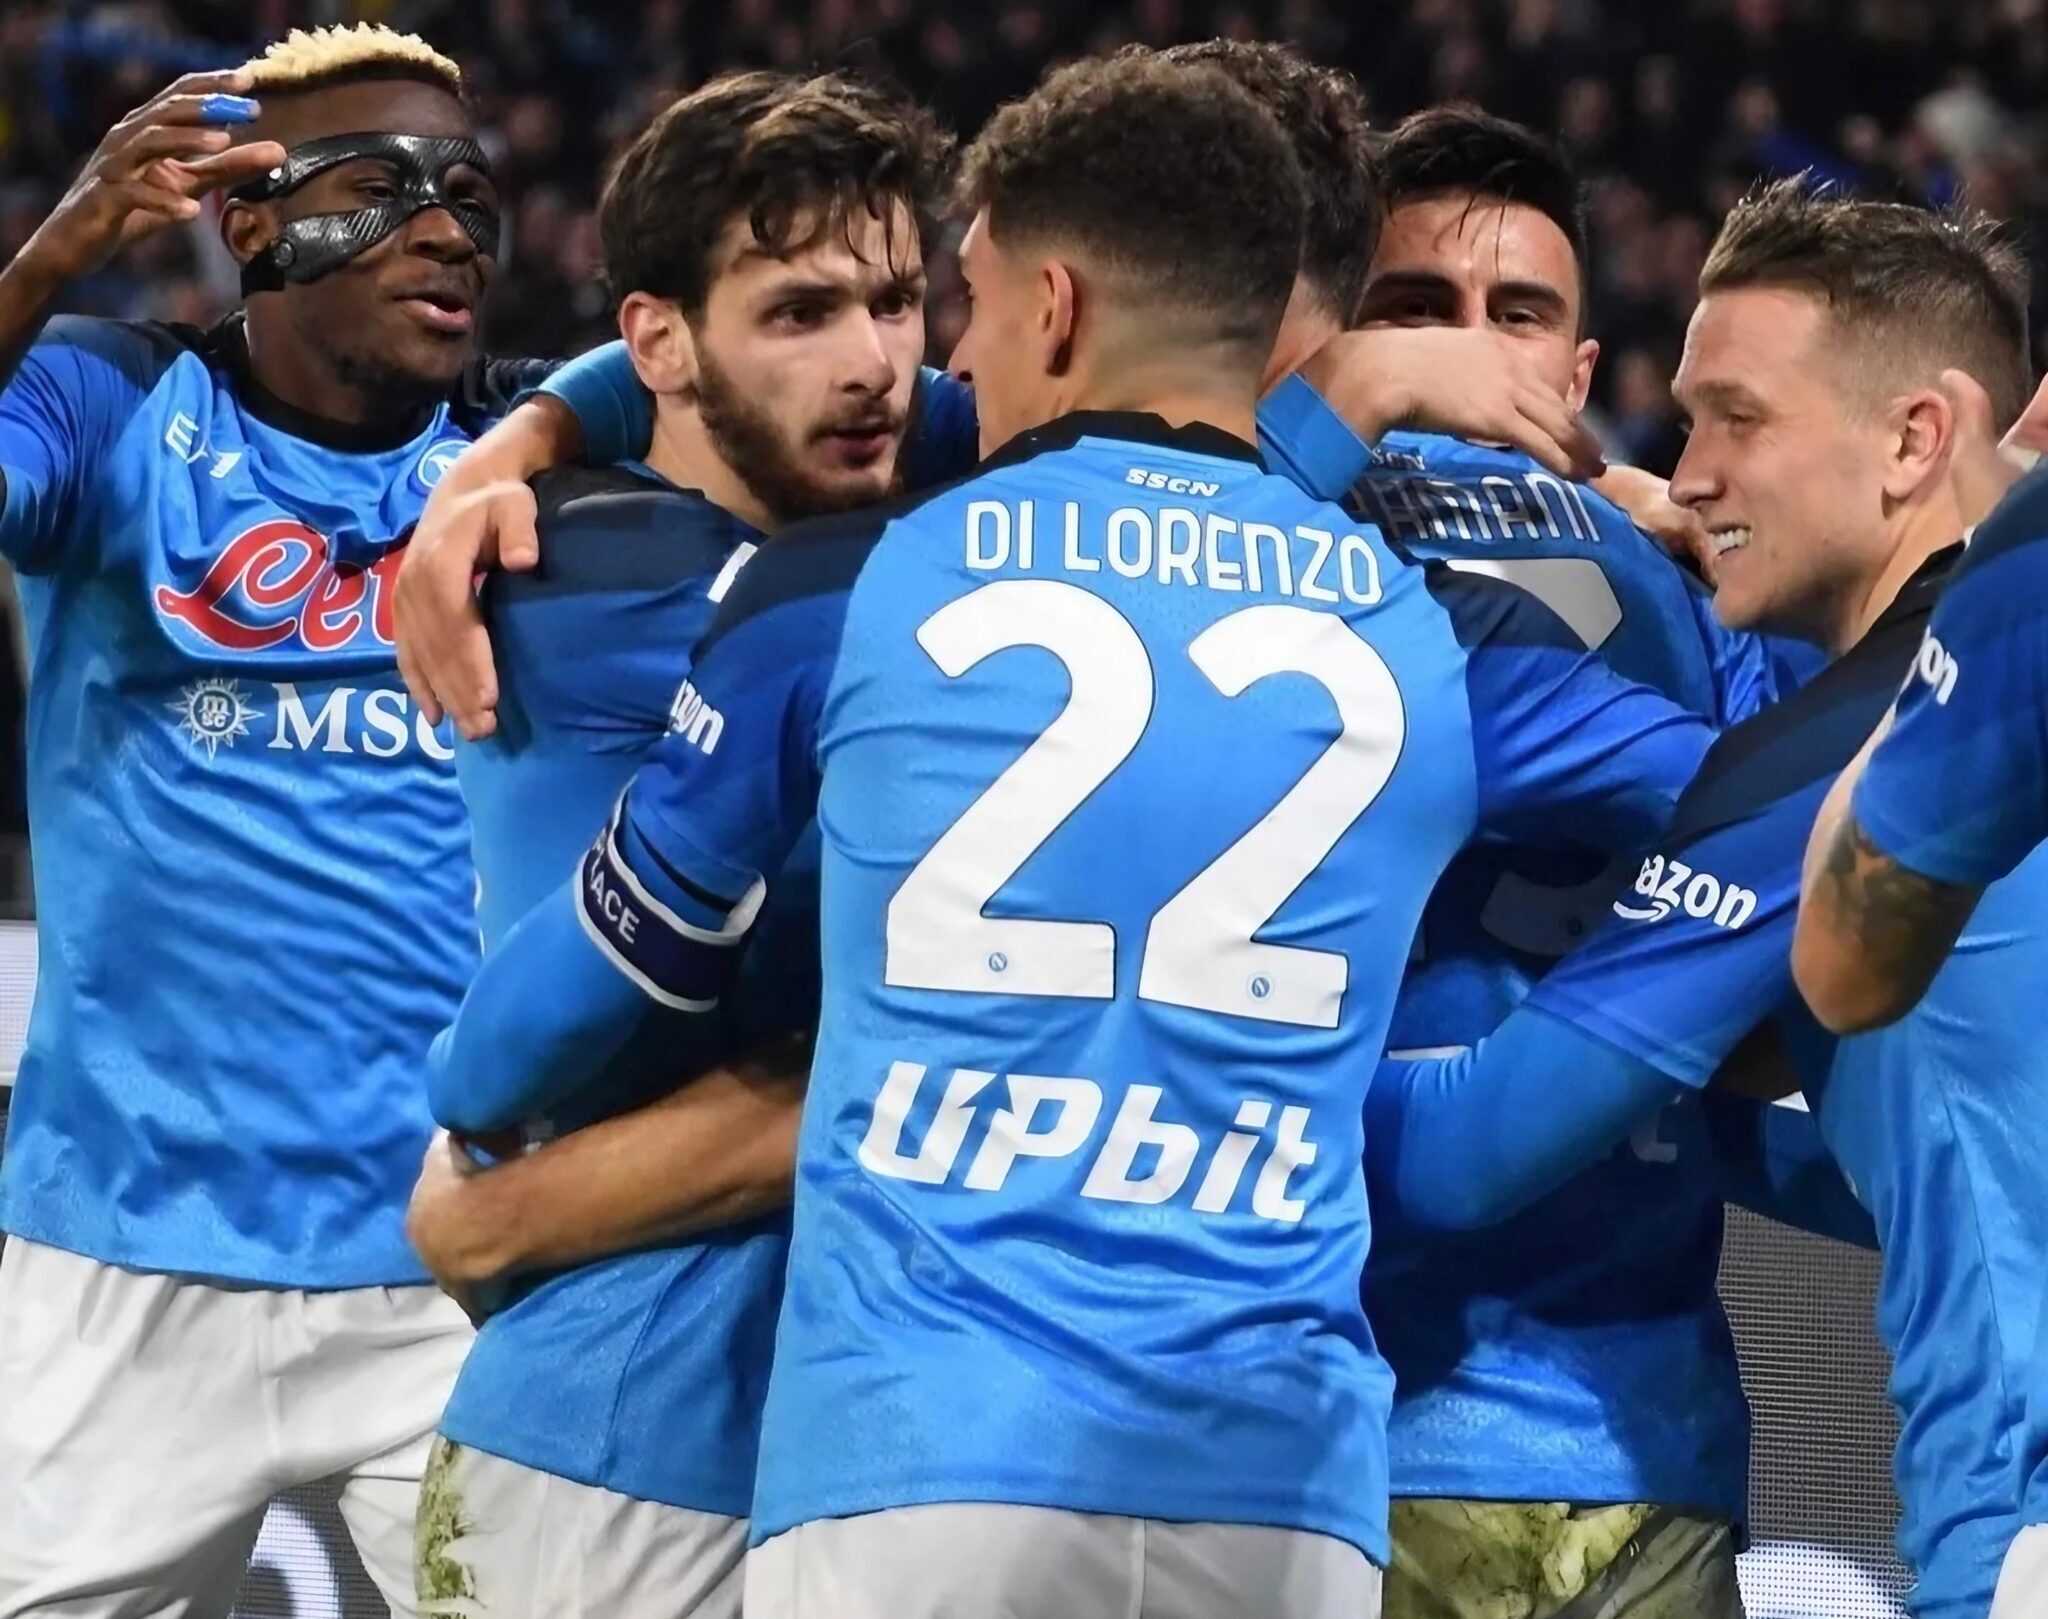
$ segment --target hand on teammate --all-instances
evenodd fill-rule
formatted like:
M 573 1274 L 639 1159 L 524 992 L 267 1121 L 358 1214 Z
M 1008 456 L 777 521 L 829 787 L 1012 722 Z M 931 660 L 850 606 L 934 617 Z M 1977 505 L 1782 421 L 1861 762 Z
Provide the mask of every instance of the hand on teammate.
M 407 1212 L 406 1234 L 438 1286 L 478 1325 L 498 1306 L 502 1292 L 503 1267 L 494 1244 L 498 1225 L 485 1181 L 489 1173 L 462 1143 L 445 1131 L 438 1131 L 430 1143 Z
M 1516 343 L 1491 331 L 1459 327 L 1371 327 L 1339 334 L 1302 367 L 1301 374 L 1368 444 L 1387 431 L 1402 427 L 1517 448 L 1562 477 L 1581 480 L 1598 475 L 1605 463 L 1597 438 Z
M 55 285 L 95 271 L 132 243 L 167 226 L 199 218 L 203 194 L 251 181 L 286 161 L 284 148 L 272 140 L 235 145 L 227 125 L 246 124 L 257 116 L 258 104 L 245 98 L 252 79 L 246 70 L 188 74 L 114 125 L 15 261 Z
M 489 638 L 476 599 L 477 576 L 490 570 L 527 571 L 538 565 L 537 503 L 525 479 L 559 459 L 566 406 L 529 399 L 457 459 L 430 496 L 400 565 L 393 602 L 399 672 L 430 724 L 449 714 L 461 735 L 473 742 L 494 733 L 498 686 Z

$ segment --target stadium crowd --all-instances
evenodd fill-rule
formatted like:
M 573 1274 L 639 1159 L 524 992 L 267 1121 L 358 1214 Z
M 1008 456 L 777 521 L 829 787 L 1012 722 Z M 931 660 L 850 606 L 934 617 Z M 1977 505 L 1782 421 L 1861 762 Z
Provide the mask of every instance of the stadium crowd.
M 400 0 L 382 5 L 210 0 L 15 0 L 0 18 L 0 261 L 18 248 L 107 125 L 173 72 L 235 60 L 288 26 L 363 15 L 428 34 L 465 62 L 508 206 L 505 259 L 483 331 L 493 352 L 567 355 L 613 335 L 597 277 L 596 189 L 608 158 L 675 93 L 727 67 L 880 66 L 969 135 L 1001 101 L 1028 90 L 1048 62 L 1133 41 L 1157 46 L 1213 36 L 1286 39 L 1359 77 L 1380 126 L 1429 103 L 1459 97 L 1558 135 L 1591 187 L 1591 331 L 1605 348 L 1592 396 L 1601 432 L 1618 456 L 1667 473 L 1678 448 L 1669 387 L 1707 244 L 1725 211 L 1753 180 L 1811 169 L 1870 195 L 1942 203 L 1966 190 L 1976 206 L 2009 223 L 2032 263 L 2048 259 L 2048 0 L 1673 0 L 1655 5 L 1619 0 L 1129 0 L 1105 6 L 1070 0 L 691 0 L 622 0 L 596 8 L 558 0 Z M 208 227 L 155 237 L 70 296 L 81 311 L 206 323 L 234 300 L 233 276 Z M 932 357 L 941 362 L 964 321 L 954 280 L 944 274 L 929 322 Z M 2035 288 L 2036 354 L 2047 360 L 2048 290 Z

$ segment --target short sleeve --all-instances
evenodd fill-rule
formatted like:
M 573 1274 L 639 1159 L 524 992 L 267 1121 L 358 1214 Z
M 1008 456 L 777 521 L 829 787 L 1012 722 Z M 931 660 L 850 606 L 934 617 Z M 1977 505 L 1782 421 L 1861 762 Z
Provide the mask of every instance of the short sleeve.
M 563 402 L 577 418 L 584 440 L 583 461 L 598 466 L 640 459 L 648 453 L 653 431 L 653 402 L 633 366 L 625 344 L 616 339 L 565 362 L 540 384 L 538 390 Z
M 1897 700 L 1893 728 L 1874 751 L 1853 796 L 1853 815 L 1870 839 L 1902 865 L 1934 881 L 1979 887 L 2009 874 L 2048 833 L 2048 482 L 2040 471 L 2025 480 L 1982 530 L 1936 607 L 1915 661 Z
M 103 461 L 175 352 L 168 332 L 82 317 L 53 319 L 0 393 L 0 553 L 25 573 L 47 572 L 78 548 Z
M 1350 426 L 1306 380 L 1296 374 L 1286 378 L 1260 401 L 1257 424 L 1261 451 L 1268 468 L 1318 499 L 1341 502 L 1372 466 L 1373 453 Z

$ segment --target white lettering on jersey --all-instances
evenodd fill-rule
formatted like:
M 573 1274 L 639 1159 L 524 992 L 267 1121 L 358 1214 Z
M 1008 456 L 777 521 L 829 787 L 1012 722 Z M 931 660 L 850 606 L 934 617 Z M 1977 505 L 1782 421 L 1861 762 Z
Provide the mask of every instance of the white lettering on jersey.
M 1157 1117 L 1165 1090 L 1153 1084 L 1127 1086 L 1106 1129 L 1100 1129 L 1106 1101 L 1103 1086 L 1087 1078 L 1012 1073 L 1004 1077 L 1005 1102 L 991 1114 L 981 1143 L 956 1186 L 964 1192 L 1000 1192 L 1020 1159 L 1069 1160 L 1094 1147 L 1078 1196 L 1097 1201 L 1159 1206 L 1194 1189 L 1186 1204 L 1194 1213 L 1217 1217 L 1231 1212 L 1258 1148 L 1270 1145 L 1245 1202 L 1255 1218 L 1282 1224 L 1300 1223 L 1307 1203 L 1288 1194 L 1296 1173 L 1316 1161 L 1319 1149 L 1307 1136 L 1311 1109 L 1297 1105 L 1275 1109 L 1263 1098 L 1244 1098 L 1235 1109 L 1233 1126 L 1211 1148 L 1193 1126 Z M 955 1068 L 915 1153 L 905 1149 L 904 1131 L 928 1071 L 926 1064 L 892 1062 L 857 1154 L 860 1165 L 878 1177 L 933 1187 L 949 1185 L 979 1110 L 978 1102 L 997 1077 L 990 1071 Z
M 1633 887 L 1633 893 L 1649 902 L 1647 906 L 1633 906 L 1626 897 L 1616 900 L 1612 909 L 1617 916 L 1631 921 L 1660 921 L 1677 909 L 1697 919 L 1712 921 L 1716 926 L 1733 931 L 1745 925 L 1754 914 L 1759 898 L 1753 890 L 1724 882 L 1713 874 L 1696 870 L 1680 860 L 1653 854 L 1645 861 Z
M 1361 488 L 1383 531 L 1392 539 L 1419 544 L 1456 541 L 1468 543 L 1563 542 L 1600 543 L 1600 534 L 1579 490 L 1541 469 L 1512 474 L 1488 473 L 1478 478 L 1476 488 L 1446 478 L 1419 472 L 1403 476 L 1374 476 Z
M 985 573 L 1013 569 L 1026 573 L 1100 574 L 1109 571 L 1131 580 L 1233 593 L 1253 592 L 1328 604 L 1376 605 L 1382 598 L 1377 554 L 1366 536 L 1301 525 L 1289 530 L 1178 506 L 1119 508 L 1109 513 L 1098 532 L 1084 533 L 1080 503 L 1064 501 L 1058 522 L 1047 525 L 1061 534 L 1061 544 L 1040 554 L 1034 543 L 1038 502 L 969 501 L 964 513 L 963 552 L 967 568 Z M 1132 484 L 1143 469 L 1133 469 Z
M 424 715 L 413 711 L 409 694 L 396 688 L 331 687 L 315 704 L 293 682 L 273 682 L 275 723 L 266 746 L 274 750 L 394 758 L 414 748 L 441 763 L 453 759 L 453 746 L 441 739 Z
M 1134 467 L 1127 470 L 1126 480 L 1129 485 L 1175 494 L 1202 497 L 1212 497 L 1220 493 L 1221 487 L 1218 483 Z
M 172 418 L 166 430 L 164 444 L 188 466 L 211 459 L 213 464 L 209 469 L 209 476 L 217 480 L 226 478 L 244 457 L 242 450 L 216 452 L 198 439 L 198 425 L 195 419 L 183 412 L 177 412 Z
M 1945 706 L 1952 694 L 1959 674 L 1959 663 L 1936 637 L 1930 633 L 1924 636 L 1913 667 L 1912 677 L 1923 681 L 1931 688 L 1935 704 Z
M 721 713 L 704 701 L 691 682 L 686 680 L 679 690 L 671 708 L 668 732 L 683 737 L 707 756 L 713 753 L 722 735 L 724 721 Z

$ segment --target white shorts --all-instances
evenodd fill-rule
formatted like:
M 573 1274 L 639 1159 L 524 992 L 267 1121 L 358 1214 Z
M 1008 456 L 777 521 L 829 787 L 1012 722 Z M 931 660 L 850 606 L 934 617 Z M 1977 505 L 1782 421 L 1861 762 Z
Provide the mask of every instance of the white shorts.
M 418 1570 L 418 1611 L 438 1619 L 739 1619 L 748 1521 L 645 1501 L 569 1480 L 442 1439 L 437 1441 L 421 1494 Z
M 131 1272 L 41 1244 L 9 1238 L 0 1260 L 0 1619 L 204 1619 L 229 1612 L 270 1497 L 293 1485 L 341 1479 L 340 1509 L 368 1571 L 397 1615 L 413 1614 L 413 1535 L 418 1486 L 434 1427 L 472 1335 L 454 1303 L 427 1287 L 310 1292 L 236 1287 L 202 1280 Z
M 1989 1619 L 2048 1619 L 2048 1525 L 2034 1524 L 2021 1528 L 2010 1546 L 2002 1564 Z
M 774 1537 L 748 1555 L 745 1580 L 745 1619 L 1186 1619 L 1378 1619 L 1381 1574 L 1355 1545 L 1319 1533 L 1250 1525 L 1169 1522 L 1013 1505 L 942 1503 L 811 1522 Z

